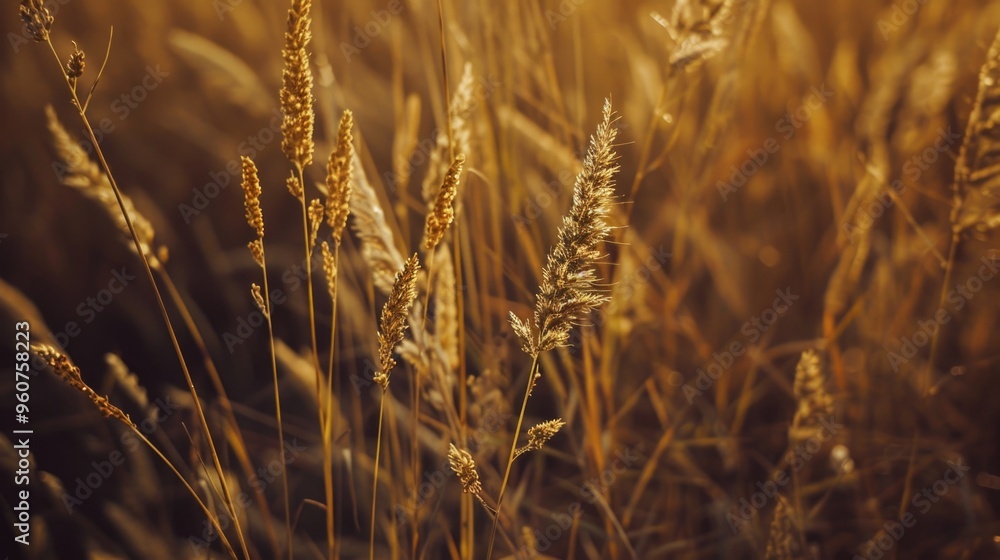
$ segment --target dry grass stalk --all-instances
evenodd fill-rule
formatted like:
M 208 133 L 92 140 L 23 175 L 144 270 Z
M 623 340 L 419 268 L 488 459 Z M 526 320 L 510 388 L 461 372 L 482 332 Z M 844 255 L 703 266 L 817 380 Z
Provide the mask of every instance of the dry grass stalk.
M 50 105 L 45 108 L 49 130 L 53 137 L 54 146 L 61 160 L 65 163 L 65 167 L 60 167 L 62 183 L 77 190 L 86 197 L 98 202 L 120 231 L 131 238 L 127 221 L 122 213 L 108 177 L 95 162 L 91 160 L 79 142 L 73 140 L 58 118 L 54 109 Z M 158 268 L 158 262 L 152 255 L 150 251 L 155 235 L 155 230 L 147 219 L 136 211 L 130 198 L 123 194 L 122 200 L 130 218 L 139 242 L 154 268 Z M 128 243 L 130 250 L 136 251 L 134 244 Z
M 332 230 L 332 236 L 336 246 L 341 243 L 343 233 L 349 215 L 352 178 L 353 144 L 352 130 L 353 126 L 353 115 L 351 111 L 345 110 L 340 121 L 337 144 L 328 161 L 326 180 L 327 195 L 325 204 L 327 221 Z
M 561 419 L 554 419 L 536 425 L 530 428 L 527 433 L 528 441 L 526 445 L 518 449 L 515 454 L 515 458 L 527 452 L 535 450 L 541 450 L 548 441 L 557 434 L 560 429 L 567 424 Z
M 420 268 L 417 255 L 415 254 L 404 263 L 403 268 L 396 276 L 388 301 L 384 304 L 380 321 L 380 329 L 378 334 L 379 348 L 379 360 L 380 370 L 374 375 L 374 380 L 384 391 L 388 388 L 389 375 L 396 362 L 392 356 L 395 349 L 403 339 L 404 332 L 408 324 L 408 318 L 416 296 L 416 289 L 417 273 Z
M 451 252 L 448 246 L 444 245 L 435 252 L 434 261 L 435 272 L 433 281 L 432 294 L 434 301 L 434 336 L 436 340 L 446 357 L 448 369 L 453 372 L 459 365 L 458 344 L 458 331 L 460 324 L 458 317 L 456 281 Z
M 313 132 L 315 117 L 313 106 L 313 79 L 309 61 L 308 45 L 311 39 L 311 0 L 292 0 L 288 13 L 284 46 L 282 53 L 284 64 L 282 75 L 282 86 L 280 92 L 280 104 L 283 115 L 282 130 L 282 151 L 291 163 L 300 171 L 312 163 L 314 147 Z
M 44 344 L 32 345 L 32 350 L 41 358 L 42 358 L 55 374 L 66 382 L 86 395 L 102 413 L 105 417 L 114 418 L 118 420 L 131 428 L 136 428 L 129 416 L 108 401 L 107 397 L 99 395 L 88 385 L 83 381 L 80 369 L 72 362 L 70 358 L 54 347 Z
M 536 304 L 533 328 L 511 313 L 511 323 L 528 355 L 536 356 L 540 353 L 566 344 L 570 329 L 593 309 L 610 299 L 608 293 L 597 288 L 596 262 L 602 256 L 597 247 L 608 235 L 611 229 L 607 222 L 614 191 L 613 176 L 619 169 L 613 147 L 617 133 L 610 101 L 605 101 L 602 120 L 592 138 L 580 174 L 576 177 L 572 207 L 564 218 L 556 243 L 548 255 Z
M 826 377 L 823 373 L 818 355 L 812 349 L 803 352 L 796 367 L 793 391 L 797 401 L 797 407 L 790 432 L 790 439 L 795 440 L 805 439 L 813 435 L 820 423 L 820 419 L 832 416 L 834 409 L 833 399 L 826 389 Z
M 448 170 L 436 197 L 432 210 L 426 217 L 424 236 L 424 246 L 427 251 L 433 251 L 441 241 L 454 219 L 455 215 L 454 202 L 459 185 L 460 177 L 465 158 L 463 154 L 458 154 L 453 161 Z

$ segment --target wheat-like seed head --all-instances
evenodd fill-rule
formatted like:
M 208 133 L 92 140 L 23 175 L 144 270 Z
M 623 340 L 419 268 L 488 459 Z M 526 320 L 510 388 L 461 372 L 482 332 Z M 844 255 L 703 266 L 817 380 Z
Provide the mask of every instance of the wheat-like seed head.
M 796 368 L 793 391 L 797 401 L 797 409 L 793 420 L 791 433 L 792 439 L 802 439 L 809 436 L 820 423 L 820 418 L 832 416 L 834 409 L 834 403 L 832 398 L 825 388 L 826 379 L 823 373 L 818 355 L 812 350 L 806 350 L 801 356 Z
M 549 253 L 543 272 L 543 279 L 537 298 L 534 316 L 534 334 L 528 323 L 511 314 L 512 327 L 521 340 L 523 349 L 532 355 L 566 344 L 573 325 L 595 308 L 610 299 L 607 293 L 597 289 L 596 261 L 601 255 L 597 247 L 608 235 L 611 229 L 607 222 L 614 191 L 613 176 L 619 169 L 613 147 L 617 132 L 613 125 L 615 120 L 610 101 L 605 101 L 603 118 L 591 140 L 581 171 L 576 178 L 572 205 L 559 231 L 557 242 Z
M 51 13 L 42 0 L 22 0 L 19 9 L 20 18 L 24 25 L 30 37 L 37 42 L 46 42 L 49 38 L 49 33 L 54 22 L 54 18 Z
M 463 486 L 463 492 L 479 496 L 483 490 L 479 478 L 475 462 L 471 455 L 466 451 L 458 448 L 453 444 L 449 444 L 449 450 L 448 457 L 451 468 L 459 478 Z
M 352 176 L 353 142 L 352 132 L 353 124 L 353 115 L 351 111 L 345 109 L 340 122 L 337 144 L 335 150 L 331 153 L 327 166 L 326 186 L 327 190 L 326 207 L 327 220 L 332 230 L 332 234 L 335 244 L 339 245 L 348 219 L 350 204 Z
M 83 381 L 80 370 L 66 355 L 54 347 L 44 344 L 32 345 L 32 350 L 45 361 L 55 374 L 72 386 L 84 393 L 106 417 L 112 417 L 131 427 L 135 427 L 128 415 L 109 402 L 107 397 L 99 395 Z
M 375 382 L 384 389 L 388 387 L 389 375 L 396 362 L 392 357 L 395 348 L 401 342 L 408 323 L 407 319 L 416 296 L 416 289 L 417 273 L 420 267 L 417 255 L 413 254 L 405 263 L 401 271 L 396 275 L 392 290 L 383 308 L 380 323 L 380 330 L 378 334 L 380 371 L 374 377 Z
M 248 248 L 255 262 L 262 268 L 265 266 L 265 259 L 262 239 L 256 239 L 248 243 Z
M 242 179 L 241 184 L 245 199 L 245 215 L 248 225 L 254 229 L 258 240 L 264 239 L 264 224 L 260 202 L 261 188 L 258 176 L 258 170 L 253 160 L 246 156 L 241 156 L 242 168 Z
M 527 434 L 528 440 L 527 444 L 516 451 L 515 456 L 516 457 L 529 451 L 542 449 L 544 446 L 566 423 L 560 419 L 554 419 L 536 425 L 529 429 Z
M 463 73 L 452 97 L 449 112 L 453 144 L 449 145 L 448 134 L 439 134 L 428 158 L 427 171 L 423 179 L 421 189 L 423 199 L 427 204 L 429 213 L 433 208 L 434 200 L 440 188 L 445 170 L 444 164 L 450 157 L 451 152 L 463 154 L 469 157 L 471 153 L 472 117 L 478 103 L 475 97 L 475 84 L 471 63 L 466 63 L 463 69 Z
M 336 296 L 335 291 L 335 287 L 337 275 L 337 267 L 333 253 L 325 240 L 321 245 L 321 252 L 323 264 L 323 271 L 327 283 L 328 293 L 332 299 Z
M 309 248 L 310 252 L 315 248 L 319 230 L 324 218 L 324 208 L 322 202 L 318 199 L 313 199 L 310 203 L 307 212 L 310 228 Z
M 313 132 L 315 117 L 313 105 L 313 79 L 309 61 L 308 45 L 311 39 L 311 0 L 292 0 L 288 13 L 284 46 L 282 53 L 284 64 L 282 75 L 282 86 L 280 92 L 280 104 L 283 115 L 282 130 L 282 150 L 286 157 L 300 170 L 311 164 L 314 150 Z
M 454 202 L 459 184 L 460 176 L 465 159 L 464 155 L 458 154 L 453 161 L 446 174 L 438 193 L 432 210 L 426 217 L 424 236 L 424 247 L 429 251 L 433 251 L 441 240 L 455 218 Z

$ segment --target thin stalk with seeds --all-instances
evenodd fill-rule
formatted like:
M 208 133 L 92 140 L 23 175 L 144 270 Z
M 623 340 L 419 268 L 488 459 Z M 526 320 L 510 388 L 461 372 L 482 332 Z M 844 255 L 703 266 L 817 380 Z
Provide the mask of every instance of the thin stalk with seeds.
M 47 29 L 43 35 L 39 34 L 35 39 L 39 42 L 45 42 L 53 55 L 66 83 L 77 111 L 83 123 L 103 169 L 107 177 L 145 270 L 157 300 L 158 306 L 180 364 L 188 389 L 192 396 L 198 418 L 210 447 L 215 468 L 222 482 L 226 499 L 226 505 L 232 515 L 244 557 L 250 557 L 228 485 L 225 479 L 224 474 L 204 412 L 185 359 L 152 271 L 149 261 L 137 234 L 134 225 L 125 205 L 122 195 L 91 124 L 85 112 L 85 105 L 80 101 L 75 88 L 52 42 Z M 48 10 L 39 4 L 33 4 L 33 9 L 47 14 Z M 48 24 L 51 28 L 51 15 Z M 23 10 L 26 3 L 22 3 Z

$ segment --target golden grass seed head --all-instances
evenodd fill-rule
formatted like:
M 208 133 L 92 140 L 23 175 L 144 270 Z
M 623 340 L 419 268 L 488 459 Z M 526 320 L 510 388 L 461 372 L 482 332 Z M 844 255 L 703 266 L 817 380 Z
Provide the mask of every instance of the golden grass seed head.
M 263 268 L 265 264 L 263 243 L 261 239 L 256 239 L 248 243 L 248 248 L 254 260 L 259 266 Z
M 83 381 L 80 369 L 72 362 L 70 358 L 59 350 L 49 345 L 43 344 L 32 345 L 32 349 L 50 368 L 55 374 L 70 385 L 84 393 L 102 413 L 105 417 L 114 418 L 131 427 L 135 427 L 128 415 L 115 406 L 104 396 L 99 395 Z
M 19 15 L 21 20 L 24 25 L 29 36 L 34 40 L 38 42 L 45 42 L 49 40 L 49 33 L 55 19 L 42 0 L 22 0 L 19 9 Z
M 532 427 L 528 431 L 527 436 L 528 440 L 526 445 L 518 449 L 515 454 L 515 457 L 527 452 L 535 450 L 541 450 L 548 441 L 557 434 L 566 423 L 560 418 L 543 422 Z
M 395 348 L 402 340 L 407 324 L 408 317 L 416 296 L 416 289 L 417 273 L 420 268 L 416 253 L 404 263 L 403 268 L 396 275 L 392 290 L 387 301 L 383 307 L 380 322 L 380 330 L 378 334 L 380 371 L 375 376 L 376 382 L 385 389 L 388 384 L 388 376 L 396 361 L 392 357 Z
M 474 459 L 467 451 L 458 448 L 453 444 L 449 444 L 449 450 L 448 457 L 451 468 L 459 478 L 463 486 L 463 492 L 477 496 L 481 494 L 482 488 Z
M 257 168 L 253 160 L 246 156 L 241 156 L 242 168 L 242 180 L 241 184 L 245 198 L 245 214 L 248 225 L 255 230 L 257 239 L 263 239 L 264 233 L 264 224 L 260 202 L 261 188 L 258 176 Z
M 336 295 L 335 290 L 337 274 L 337 263 L 328 243 L 325 240 L 321 245 L 321 251 L 324 275 L 327 283 L 328 293 L 332 300 Z
M 352 180 L 353 140 L 352 132 L 353 128 L 353 113 L 349 110 L 345 110 L 340 121 L 337 144 L 328 161 L 326 181 L 327 192 L 326 207 L 328 223 L 332 229 L 332 236 L 336 244 L 340 244 L 349 213 Z
M 311 0 L 292 0 L 288 13 L 284 46 L 282 53 L 284 63 L 282 75 L 282 86 L 280 92 L 280 104 L 283 115 L 282 128 L 282 152 L 300 171 L 312 163 L 314 147 L 313 133 L 315 114 L 313 106 L 313 79 L 309 62 L 308 45 L 311 39 Z
M 606 100 L 601 123 L 592 137 L 581 170 L 575 181 L 572 206 L 563 220 L 556 243 L 548 255 L 536 304 L 534 323 L 538 338 L 537 343 L 524 344 L 523 337 L 527 332 L 523 325 L 512 325 L 522 340 L 522 344 L 540 352 L 566 345 L 571 327 L 594 309 L 609 299 L 607 293 L 596 288 L 597 276 L 595 265 L 601 254 L 597 247 L 609 234 L 611 229 L 607 222 L 614 193 L 614 175 L 619 169 L 613 146 L 618 131 L 614 126 L 615 118 L 610 102 Z
M 797 409 L 793 419 L 790 437 L 795 440 L 809 438 L 819 425 L 821 419 L 833 415 L 834 411 L 834 402 L 832 397 L 826 390 L 826 378 L 823 372 L 818 355 L 812 350 L 806 350 L 801 356 L 796 368 L 793 390 L 794 395 L 797 400 Z
M 458 153 L 448 170 L 436 197 L 433 209 L 426 217 L 424 240 L 424 247 L 431 252 L 440 242 L 455 217 L 454 202 L 459 184 L 462 169 L 465 159 L 464 155 Z
M 792 508 L 784 497 L 779 495 L 774 515 L 770 528 L 765 553 L 766 560 L 803 560 L 807 557 L 802 553 L 794 518 Z

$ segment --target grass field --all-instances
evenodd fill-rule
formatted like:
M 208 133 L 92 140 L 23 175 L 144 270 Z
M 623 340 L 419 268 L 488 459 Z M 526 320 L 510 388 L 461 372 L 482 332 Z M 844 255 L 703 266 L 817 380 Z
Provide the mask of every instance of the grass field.
M 979 1 L 561 0 L 474 2 L 439 0 L 87 2 L 27 0 L 0 13 L 4 135 L 0 133 L 0 320 L 15 352 L 1 366 L 4 550 L 14 559 L 160 558 L 983 559 L 1000 558 L 1000 330 L 1000 254 L 995 227 L 1000 224 L 1000 7 Z

